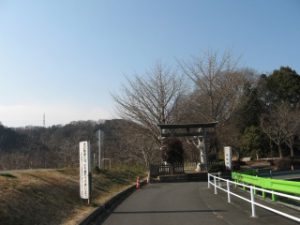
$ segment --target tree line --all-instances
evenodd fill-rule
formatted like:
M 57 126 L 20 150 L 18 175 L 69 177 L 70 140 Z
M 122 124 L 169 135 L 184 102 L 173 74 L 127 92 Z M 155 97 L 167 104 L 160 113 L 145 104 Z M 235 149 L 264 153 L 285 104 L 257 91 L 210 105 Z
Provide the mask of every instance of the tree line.
M 209 141 L 208 146 L 209 157 L 213 159 L 222 157 L 222 146 L 232 146 L 236 155 L 240 158 L 246 156 L 250 156 L 254 159 L 265 157 L 288 157 L 293 158 L 299 154 L 300 144 L 299 138 L 300 134 L 300 76 L 296 71 L 287 66 L 283 66 L 268 74 L 259 74 L 253 69 L 239 67 L 238 62 L 230 53 L 226 52 L 221 55 L 209 50 L 199 57 L 195 57 L 188 61 L 178 61 L 177 69 L 173 69 L 160 63 L 156 64 L 149 70 L 141 74 L 136 74 L 125 83 L 121 92 L 112 95 L 118 107 L 119 114 L 125 119 L 140 125 L 145 130 L 139 134 L 150 138 L 156 150 L 161 145 L 160 134 L 157 124 L 176 124 L 209 122 L 218 121 L 216 133 Z M 186 160 L 199 161 L 195 146 L 190 145 L 191 141 L 186 139 L 181 141 L 184 146 Z M 148 163 L 156 158 L 151 156 L 147 158 Z
M 115 119 L 104 121 L 75 121 L 65 125 L 57 125 L 49 127 L 33 127 L 31 126 L 19 128 L 10 128 L 0 125 L 0 170 L 20 169 L 41 168 L 51 168 L 74 167 L 78 167 L 79 163 L 79 142 L 89 140 L 91 144 L 93 166 L 98 166 L 98 137 L 97 133 L 99 129 L 103 132 L 102 145 L 101 157 L 110 159 L 114 164 L 127 163 L 144 163 L 143 158 L 142 151 L 134 148 L 138 138 L 139 133 L 127 132 L 130 130 L 134 131 L 136 126 L 132 122 L 121 119 Z
M 92 148 L 92 157 L 94 165 L 98 165 L 98 141 L 96 133 L 100 128 L 103 132 L 102 158 L 109 158 L 114 163 L 142 163 L 146 165 L 161 162 L 161 144 L 160 131 L 157 124 L 174 124 L 211 122 L 218 121 L 215 134 L 210 135 L 207 146 L 209 160 L 215 160 L 223 157 L 222 146 L 232 146 L 235 154 L 240 158 L 250 156 L 254 159 L 265 157 L 293 158 L 300 155 L 300 75 L 290 67 L 284 66 L 276 69 L 269 74 L 258 74 L 255 70 L 240 67 L 237 60 L 229 53 L 219 54 L 215 52 L 209 51 L 185 61 L 178 61 L 176 69 L 169 66 L 158 63 L 143 73 L 128 76 L 120 91 L 112 96 L 116 104 L 121 119 L 102 121 L 76 121 L 64 126 L 40 127 L 8 128 L 0 125 L 0 169 L 44 168 L 73 167 L 78 167 L 78 142 L 84 140 L 90 140 Z M 185 161 L 199 161 L 199 153 L 193 141 L 186 138 L 179 139 L 184 151 Z M 169 143 L 177 143 L 178 139 L 174 141 Z

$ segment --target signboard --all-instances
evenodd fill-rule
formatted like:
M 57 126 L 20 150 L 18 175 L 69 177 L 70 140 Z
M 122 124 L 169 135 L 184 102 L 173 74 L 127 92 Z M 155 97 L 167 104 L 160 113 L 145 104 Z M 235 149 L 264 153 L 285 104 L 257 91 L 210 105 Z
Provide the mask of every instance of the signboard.
M 84 141 L 79 143 L 79 149 L 80 169 L 80 197 L 83 199 L 89 199 L 90 197 L 90 186 L 89 175 L 91 171 L 90 160 L 90 144 L 88 141 Z
M 224 146 L 224 159 L 226 168 L 230 170 L 232 169 L 232 150 L 230 146 L 226 146 L 225 148 Z

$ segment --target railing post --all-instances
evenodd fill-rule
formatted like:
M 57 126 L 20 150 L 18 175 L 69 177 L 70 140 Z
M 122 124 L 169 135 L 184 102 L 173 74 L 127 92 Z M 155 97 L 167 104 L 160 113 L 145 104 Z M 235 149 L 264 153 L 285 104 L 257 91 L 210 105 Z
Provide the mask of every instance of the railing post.
M 217 187 L 216 180 L 216 176 L 214 176 L 214 194 L 217 194 Z
M 266 194 L 263 190 L 262 192 L 262 198 L 265 199 L 266 198 Z
M 251 217 L 256 217 L 255 207 L 255 203 L 254 192 L 255 188 L 252 186 L 250 186 L 250 190 L 251 200 L 251 209 L 252 213 Z
M 218 179 L 218 186 L 221 187 L 221 181 L 222 180 Z M 218 176 L 220 179 L 221 175 L 221 172 L 218 172 Z
M 227 182 L 227 191 L 228 203 L 231 203 L 230 188 L 230 184 L 228 179 L 226 182 Z
M 211 174 L 207 173 L 208 177 L 208 189 L 210 189 L 210 175 Z
M 277 201 L 277 197 L 273 192 L 272 190 L 272 201 L 275 201 L 273 202 Z

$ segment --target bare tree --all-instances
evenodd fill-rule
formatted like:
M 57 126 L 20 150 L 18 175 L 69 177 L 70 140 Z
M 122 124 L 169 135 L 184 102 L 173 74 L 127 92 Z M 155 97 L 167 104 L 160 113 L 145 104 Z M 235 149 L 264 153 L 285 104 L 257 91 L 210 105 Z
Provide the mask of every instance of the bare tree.
M 127 79 L 127 84 L 123 88 L 122 94 L 112 96 L 117 104 L 118 111 L 122 118 L 135 122 L 143 126 L 157 143 L 159 142 L 160 131 L 156 124 L 167 124 L 172 122 L 177 119 L 174 116 L 174 112 L 178 104 L 178 101 L 183 92 L 183 81 L 176 73 L 168 69 L 160 64 L 156 64 L 151 70 L 141 75 L 135 75 L 133 79 Z
M 299 134 L 298 132 L 300 128 L 300 113 L 299 109 L 295 108 L 292 108 L 289 103 L 283 102 L 285 103 L 280 104 L 276 113 L 279 118 L 279 120 L 281 124 L 282 131 L 284 135 L 284 143 L 289 147 L 290 151 L 290 157 L 293 158 L 294 156 L 294 145 L 296 136 Z
M 217 120 L 221 122 L 228 120 L 240 101 L 240 99 L 244 92 L 244 87 L 247 82 L 252 82 L 254 72 L 248 69 L 246 70 L 238 70 L 237 67 L 238 60 L 234 60 L 231 54 L 227 52 L 220 56 L 215 52 L 207 51 L 201 57 L 195 58 L 190 62 L 179 62 L 183 72 L 186 75 L 196 84 L 196 90 L 194 94 L 195 102 L 193 103 L 203 110 L 198 111 L 202 118 L 206 118 L 208 120 Z
M 269 113 L 262 116 L 260 124 L 262 129 L 264 133 L 266 133 L 269 138 L 278 146 L 279 156 L 281 158 L 283 157 L 282 150 L 282 145 L 285 144 L 289 147 L 290 151 L 290 157 L 294 158 L 294 141 L 300 126 L 300 117 L 299 119 L 300 114 L 299 109 L 294 108 L 293 109 L 289 103 L 284 102 L 277 105 L 275 105 L 273 109 Z
M 114 162 L 121 163 L 144 163 L 147 167 L 151 163 L 156 162 L 160 155 L 159 153 L 159 149 L 151 136 L 149 138 L 149 133 L 145 131 L 145 128 L 138 124 L 127 120 L 118 120 L 119 122 L 110 125 L 110 129 L 106 131 L 105 147 L 106 153 L 108 157 L 113 158 Z
M 143 160 L 145 165 L 148 167 L 150 164 L 161 160 L 158 160 L 160 153 L 159 149 L 156 144 L 150 136 L 145 132 L 144 128 L 137 126 L 132 126 L 130 130 L 124 131 L 128 134 L 125 136 L 126 140 L 122 139 L 127 143 L 128 149 L 128 156 L 132 158 L 133 157 Z

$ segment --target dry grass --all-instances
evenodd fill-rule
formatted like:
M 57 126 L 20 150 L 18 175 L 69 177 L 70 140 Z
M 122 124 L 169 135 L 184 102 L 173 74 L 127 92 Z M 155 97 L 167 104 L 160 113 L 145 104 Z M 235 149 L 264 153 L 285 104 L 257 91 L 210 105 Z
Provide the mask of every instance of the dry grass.
M 40 170 L 16 171 L 8 173 L 0 174 L 0 225 L 44 225 L 48 224 L 53 225 L 59 224 L 68 225 L 72 225 L 76 224 L 84 218 L 98 206 L 102 204 L 113 195 L 131 185 L 137 176 L 143 176 L 145 172 L 141 169 L 133 168 L 125 168 L 109 171 L 100 171 L 93 175 L 93 200 L 91 206 L 87 206 L 86 202 L 79 199 L 79 181 L 78 170 L 73 169 L 51 170 Z

